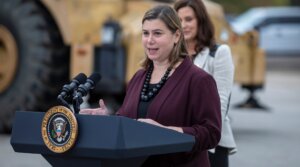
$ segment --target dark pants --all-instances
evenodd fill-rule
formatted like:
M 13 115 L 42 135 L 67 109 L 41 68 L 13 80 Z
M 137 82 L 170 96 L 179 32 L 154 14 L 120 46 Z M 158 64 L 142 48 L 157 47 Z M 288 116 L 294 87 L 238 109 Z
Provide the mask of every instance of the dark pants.
M 223 147 L 219 146 L 217 146 L 215 150 L 215 153 L 210 153 L 209 151 L 209 158 L 211 166 L 212 167 L 228 167 L 229 165 L 228 152 L 228 148 Z

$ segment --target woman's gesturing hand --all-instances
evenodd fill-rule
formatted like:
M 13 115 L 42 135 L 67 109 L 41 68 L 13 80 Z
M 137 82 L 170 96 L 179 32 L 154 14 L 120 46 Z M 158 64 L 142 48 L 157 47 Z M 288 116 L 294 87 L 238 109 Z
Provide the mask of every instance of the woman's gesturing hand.
M 151 119 L 143 119 L 139 118 L 141 119 L 137 119 L 137 121 L 143 122 L 157 126 L 164 128 L 165 128 L 177 131 L 178 132 L 183 133 L 183 131 L 181 127 L 167 126 L 165 126 Z
M 96 115 L 108 115 L 108 113 L 109 113 L 107 108 L 102 98 L 101 100 L 100 98 L 99 103 L 99 108 L 92 109 L 86 108 L 88 109 L 81 109 L 79 113 L 80 114 Z

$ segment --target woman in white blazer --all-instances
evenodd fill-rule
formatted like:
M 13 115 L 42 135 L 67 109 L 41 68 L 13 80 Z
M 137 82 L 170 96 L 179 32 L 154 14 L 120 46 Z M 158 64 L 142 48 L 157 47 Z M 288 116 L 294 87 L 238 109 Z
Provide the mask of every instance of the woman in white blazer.
M 185 39 L 187 44 L 189 54 L 192 58 L 195 64 L 213 76 L 217 84 L 217 87 L 221 102 L 222 122 L 222 130 L 221 139 L 218 145 L 215 149 L 209 151 L 209 156 L 212 167 L 229 167 L 229 162 L 228 155 L 236 152 L 236 145 L 230 124 L 230 120 L 228 116 L 228 109 L 230 98 L 230 96 L 234 78 L 234 65 L 232 59 L 230 48 L 224 44 L 219 46 L 215 44 L 214 35 L 214 27 L 208 15 L 202 0 L 177 0 L 174 5 L 175 10 L 177 11 L 181 21 Z

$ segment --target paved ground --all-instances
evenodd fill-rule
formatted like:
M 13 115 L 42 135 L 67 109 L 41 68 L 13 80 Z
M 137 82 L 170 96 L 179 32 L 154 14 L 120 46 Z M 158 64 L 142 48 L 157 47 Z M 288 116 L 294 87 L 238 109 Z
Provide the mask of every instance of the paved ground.
M 263 110 L 243 109 L 239 109 L 233 108 L 231 111 L 232 125 L 238 146 L 238 152 L 230 157 L 231 167 L 280 167 L 286 166 L 289 167 L 293 167 L 300 166 L 299 160 L 300 156 L 299 152 L 300 148 L 299 142 L 300 136 L 300 120 L 300 72 L 295 72 L 287 71 L 283 72 L 277 71 L 267 72 L 267 84 L 265 89 L 257 94 L 261 103 L 269 107 L 268 111 Z M 235 104 L 239 102 L 246 97 L 246 92 L 242 91 L 237 87 L 235 86 L 232 103 Z
M 10 144 L 10 136 L 8 135 L 0 135 L 0 166 L 3 167 L 50 167 L 50 166 L 47 161 L 45 161 L 41 155 L 35 154 L 15 153 L 12 148 Z
M 293 68 L 290 70 L 289 64 L 285 64 L 283 70 L 279 68 L 281 64 L 276 64 L 277 59 L 274 63 L 278 66 L 267 72 L 266 86 L 264 90 L 257 92 L 256 95 L 262 104 L 270 108 L 268 111 L 263 110 L 245 109 L 239 109 L 232 107 L 231 113 L 232 123 L 234 133 L 238 147 L 238 152 L 230 157 L 230 161 L 231 167 L 281 167 L 285 166 L 290 167 L 296 167 L 300 166 L 300 155 L 299 153 L 300 147 L 299 143 L 300 139 L 300 120 L 300 69 L 299 71 L 300 64 L 295 65 L 295 60 L 291 62 Z M 40 155 L 36 155 L 19 153 L 15 153 L 9 143 L 10 136 L 0 134 L 0 167 L 45 167 L 50 166 Z M 235 84 L 232 96 L 232 106 L 245 100 L 247 96 L 247 92 Z M 272 62 L 271 61 L 271 67 L 273 67 Z

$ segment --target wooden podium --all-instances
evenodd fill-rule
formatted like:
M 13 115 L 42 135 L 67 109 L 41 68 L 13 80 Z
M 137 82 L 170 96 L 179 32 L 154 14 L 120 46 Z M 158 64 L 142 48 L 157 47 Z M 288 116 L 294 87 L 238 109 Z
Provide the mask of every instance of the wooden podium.
M 55 153 L 49 150 L 44 143 L 42 138 L 41 129 L 42 120 L 45 113 L 41 112 L 17 111 L 15 115 L 15 119 L 12 131 L 11 144 L 15 152 L 30 153 L 40 154 L 53 166 L 70 166 L 74 167 L 79 166 L 113 167 L 138 167 L 146 160 L 148 156 L 153 155 L 181 152 L 186 152 L 191 150 L 195 142 L 193 136 L 181 133 L 141 122 L 121 116 L 107 116 L 75 115 L 78 123 L 78 136 L 74 147 L 64 153 Z

